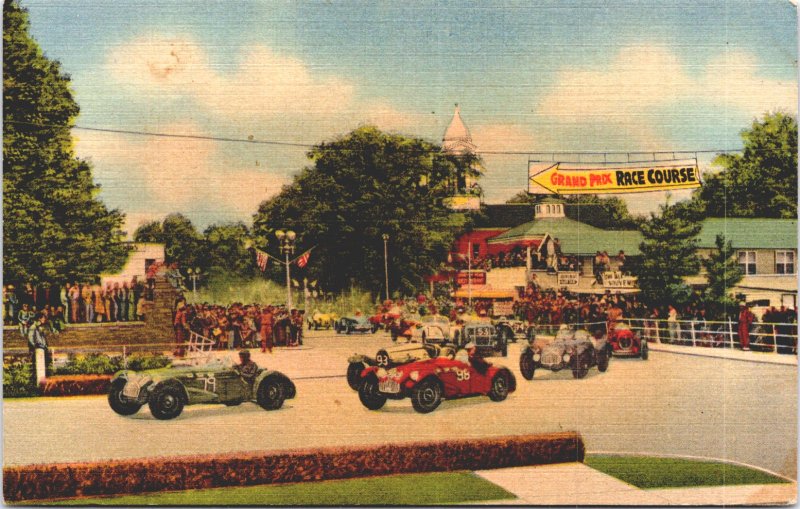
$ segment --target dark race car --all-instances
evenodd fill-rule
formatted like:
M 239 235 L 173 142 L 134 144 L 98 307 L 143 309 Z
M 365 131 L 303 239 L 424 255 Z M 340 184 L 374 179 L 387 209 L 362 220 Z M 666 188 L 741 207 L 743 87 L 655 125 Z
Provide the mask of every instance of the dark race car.
M 442 357 L 432 359 L 419 361 L 388 369 L 375 366 L 365 369 L 362 373 L 359 388 L 359 399 L 365 407 L 371 410 L 377 410 L 383 407 L 387 399 L 403 399 L 407 397 L 411 399 L 414 410 L 420 413 L 429 413 L 436 409 L 443 399 L 451 399 L 482 395 L 487 395 L 493 401 L 502 401 L 517 388 L 514 375 L 505 367 L 489 365 L 483 373 L 468 363 Z
M 495 327 L 489 323 L 479 322 L 467 323 L 463 326 L 458 346 L 461 347 L 467 343 L 474 342 L 478 351 L 482 356 L 488 356 L 499 355 L 504 357 L 507 356 L 508 341 L 506 336 L 498 331 Z
M 574 378 L 584 378 L 591 367 L 596 366 L 600 372 L 605 372 L 608 368 L 610 359 L 612 355 L 612 349 L 604 337 L 598 338 L 593 337 L 587 330 L 575 330 L 567 328 L 558 331 L 554 341 L 544 345 L 537 341 L 532 341 L 523 348 L 520 358 L 520 372 L 526 380 L 533 380 L 535 369 L 544 368 L 554 371 L 559 371 L 563 369 L 571 369 Z
M 374 366 L 387 369 L 412 362 L 440 357 L 454 358 L 456 351 L 455 345 L 439 344 L 426 341 L 420 342 L 410 341 L 412 342 L 401 343 L 391 347 L 379 349 L 374 357 L 361 354 L 354 354 L 348 359 L 347 380 L 349 386 L 354 390 L 358 390 L 360 384 L 362 372 L 367 368 Z
M 499 334 L 504 336 L 507 342 L 515 342 L 519 339 L 526 339 L 529 326 L 524 320 L 518 320 L 506 317 L 501 317 L 492 321 Z
M 649 349 L 647 340 L 642 338 L 625 323 L 617 323 L 615 327 L 609 331 L 608 342 L 613 350 L 614 356 L 620 356 L 639 357 L 643 360 L 647 360 L 649 356 Z
M 365 333 L 375 333 L 379 329 L 380 325 L 373 323 L 368 317 L 361 315 L 354 315 L 340 318 L 334 322 L 334 328 L 337 334 L 338 333 L 350 334 L 354 332 Z
M 200 366 L 183 366 L 142 371 L 127 370 L 116 373 L 111 381 L 108 402 L 113 411 L 124 416 L 133 415 L 147 403 L 153 416 L 160 420 L 172 419 L 179 416 L 186 405 L 219 403 L 228 406 L 234 406 L 246 401 L 254 401 L 267 411 L 281 408 L 285 399 L 293 399 L 297 392 L 292 381 L 280 372 L 263 369 L 259 371 L 252 386 L 241 377 L 230 362 L 214 361 Z

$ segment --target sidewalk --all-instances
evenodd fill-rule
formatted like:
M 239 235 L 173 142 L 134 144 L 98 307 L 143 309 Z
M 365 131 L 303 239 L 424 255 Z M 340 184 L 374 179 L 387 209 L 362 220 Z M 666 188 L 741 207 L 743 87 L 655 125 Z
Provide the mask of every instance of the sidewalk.
M 475 472 L 476 474 L 516 495 L 517 500 L 489 501 L 486 505 L 580 505 L 584 506 L 617 505 L 777 505 L 795 504 L 797 498 L 797 483 L 782 484 L 642 490 L 591 468 L 581 463 L 558 464 L 500 469 Z
M 797 366 L 798 362 L 796 355 L 780 354 L 769 352 L 744 351 L 734 348 L 715 348 L 674 345 L 662 343 L 648 342 L 648 346 L 651 351 L 665 352 L 677 354 L 720 358 L 734 360 L 764 363 Z

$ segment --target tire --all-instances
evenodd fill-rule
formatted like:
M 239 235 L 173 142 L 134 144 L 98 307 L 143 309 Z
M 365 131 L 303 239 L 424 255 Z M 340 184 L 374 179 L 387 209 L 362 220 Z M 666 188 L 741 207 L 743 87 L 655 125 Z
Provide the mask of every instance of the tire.
M 282 407 L 285 398 L 283 386 L 280 381 L 272 377 L 267 377 L 260 383 L 257 391 L 256 398 L 257 403 L 265 410 L 276 410 Z
M 314 330 L 319 330 L 319 324 L 315 322 L 314 325 Z
M 379 326 L 379 325 L 373 325 L 372 330 L 372 334 L 376 334 L 380 327 Z
M 442 400 L 442 387 L 438 380 L 430 378 L 419 382 L 414 388 L 411 397 L 413 409 L 420 413 L 429 413 L 436 409 L 440 404 Z
M 387 397 L 379 392 L 377 379 L 373 376 L 371 376 L 364 379 L 358 389 L 359 397 L 362 404 L 369 410 L 377 410 L 383 407 L 387 401 Z
M 341 326 L 337 323 L 334 324 L 334 329 L 337 334 L 341 334 Z
M 507 357 L 508 353 L 508 342 L 506 341 L 502 344 L 501 353 L 502 357 Z
M 572 371 L 574 379 L 581 379 L 585 377 L 588 373 L 588 362 L 584 359 L 582 354 L 578 356 L 576 356 L 572 363 Z
M 224 402 L 224 405 L 229 407 L 238 406 L 244 401 L 226 401 L 228 402 Z
M 348 325 L 345 328 L 345 333 L 348 335 L 352 334 L 353 330 L 352 326 Z
M 360 362 L 352 362 L 348 364 L 346 379 L 347 377 L 347 382 L 350 388 L 357 391 L 359 387 L 361 380 L 361 373 L 364 368 L 364 364 Z
M 521 355 L 520 360 L 520 371 L 523 377 L 527 380 L 533 380 L 536 367 L 530 352 L 526 352 Z
M 509 385 L 508 374 L 503 371 L 499 371 L 492 379 L 491 388 L 488 394 L 489 398 L 493 401 L 498 402 L 505 400 L 509 393 Z
M 609 366 L 610 358 L 609 354 L 604 348 L 601 352 L 597 353 L 597 367 L 600 372 L 606 372 Z
M 122 394 L 124 386 L 123 379 L 113 384 L 108 395 L 108 401 L 111 408 L 117 414 L 124 416 L 129 416 L 138 412 L 142 405 L 135 402 L 126 401 L 126 398 Z
M 178 417 L 181 413 L 185 404 L 182 392 L 179 387 L 172 385 L 161 385 L 155 389 L 150 396 L 149 407 L 151 412 L 154 417 L 160 420 L 168 420 Z
M 648 344 L 646 340 L 642 340 L 641 345 L 640 355 L 642 360 L 648 360 L 649 356 L 649 348 Z

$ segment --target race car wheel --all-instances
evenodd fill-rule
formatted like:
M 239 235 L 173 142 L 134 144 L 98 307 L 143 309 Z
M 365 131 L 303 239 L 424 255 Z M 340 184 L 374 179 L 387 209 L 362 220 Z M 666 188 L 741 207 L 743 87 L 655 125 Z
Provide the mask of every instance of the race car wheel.
M 646 340 L 642 340 L 641 345 L 641 352 L 640 350 L 642 360 L 648 360 L 649 356 L 649 349 L 648 344 Z
M 125 383 L 125 379 L 120 379 L 113 384 L 108 395 L 108 402 L 113 411 L 120 415 L 127 416 L 132 415 L 138 412 L 142 405 L 138 403 L 129 401 L 122 393 Z
M 156 388 L 150 396 L 149 407 L 151 412 L 154 417 L 160 420 L 167 420 L 175 418 L 181 414 L 184 406 L 183 395 L 178 387 L 171 385 L 163 385 Z
M 372 326 L 372 328 L 371 332 L 374 334 L 379 330 L 380 326 L 376 324 Z
M 498 402 L 505 400 L 507 398 L 509 391 L 508 375 L 502 371 L 495 374 L 495 375 L 492 379 L 491 388 L 488 394 L 489 398 L 493 401 Z
M 583 358 L 583 355 L 579 355 L 574 358 L 572 365 L 572 369 L 573 377 L 577 379 L 581 379 L 585 377 L 588 373 L 588 364 L 587 360 Z
M 536 367 L 530 352 L 526 352 L 521 355 L 520 360 L 520 370 L 523 377 L 527 380 L 531 380 L 533 379 Z
M 350 388 L 354 390 L 358 390 L 361 379 L 361 373 L 364 368 L 364 364 L 360 362 L 352 362 L 348 365 L 346 378 Z
M 504 341 L 501 348 L 501 354 L 503 357 L 507 357 L 508 353 L 508 344 L 507 340 L 502 340 Z
M 437 380 L 431 379 L 427 379 L 416 385 L 413 390 L 411 399 L 414 410 L 420 413 L 428 413 L 433 411 L 440 405 L 442 398 L 442 389 L 441 385 Z
M 279 380 L 267 377 L 259 385 L 256 396 L 257 403 L 265 410 L 275 410 L 280 408 L 285 400 L 283 387 Z
M 226 406 L 231 407 L 240 405 L 243 402 L 241 401 L 228 401 L 224 402 L 225 407 Z
M 341 327 L 338 323 L 338 322 L 334 324 L 334 329 L 337 334 L 340 334 L 341 332 Z
M 602 352 L 597 353 L 597 367 L 600 372 L 604 372 L 608 370 L 610 360 L 609 353 L 605 350 L 600 351 Z
M 626 350 L 630 349 L 632 345 L 632 342 L 630 337 L 626 336 L 623 336 L 619 338 L 618 342 L 621 349 Z
M 383 407 L 387 400 L 386 396 L 380 393 L 377 380 L 373 375 L 364 379 L 358 389 L 360 402 L 369 410 L 377 410 Z
M 352 326 L 348 324 L 348 325 L 345 326 L 345 333 L 349 335 L 350 334 L 354 331 L 353 330 Z

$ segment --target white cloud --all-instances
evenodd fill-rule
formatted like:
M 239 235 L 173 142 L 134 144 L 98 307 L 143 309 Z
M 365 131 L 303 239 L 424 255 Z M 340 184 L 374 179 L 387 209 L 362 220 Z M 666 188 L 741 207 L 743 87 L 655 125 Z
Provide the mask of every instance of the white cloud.
M 567 67 L 558 73 L 551 88 L 538 107 L 539 113 L 566 122 L 578 122 L 597 121 L 599 116 L 606 125 L 646 123 L 645 117 L 655 109 L 686 101 L 699 101 L 707 104 L 735 108 L 753 116 L 761 115 L 764 111 L 779 108 L 794 112 L 797 106 L 797 92 L 795 83 L 761 77 L 755 57 L 742 52 L 733 52 L 707 65 L 704 72 L 698 75 L 690 74 L 687 66 L 670 49 L 659 46 L 634 46 L 623 48 L 603 70 L 589 70 L 581 68 Z

